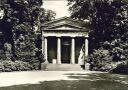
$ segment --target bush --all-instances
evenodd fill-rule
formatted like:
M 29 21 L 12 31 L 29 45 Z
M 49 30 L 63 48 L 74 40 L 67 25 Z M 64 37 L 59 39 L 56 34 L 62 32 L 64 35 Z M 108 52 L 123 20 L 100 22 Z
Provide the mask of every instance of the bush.
M 90 66 L 90 70 L 99 71 L 108 71 L 114 73 L 127 73 L 128 75 L 128 63 L 126 63 L 126 60 L 122 60 L 118 59 L 120 60 L 115 60 L 115 58 L 113 58 L 113 54 L 111 54 L 111 52 L 105 49 L 101 48 L 99 49 L 94 51 L 93 54 L 90 55 L 88 59 L 89 59 Z
M 90 70 L 101 71 L 109 71 L 111 69 L 111 65 L 112 59 L 109 53 L 109 51 L 102 48 L 99 49 L 94 51 L 93 54 L 90 55 L 88 59 L 89 59 L 90 66 Z
M 4 71 L 5 67 L 4 69 L 4 64 L 2 63 L 0 63 L 0 70 L 1 72 Z
M 14 61 L 16 62 L 10 61 L 2 61 L 0 64 L 0 70 L 1 72 L 5 72 L 18 71 L 22 71 L 33 70 L 34 69 L 33 66 L 26 62 L 20 61 Z
M 8 72 L 12 71 L 16 71 L 15 63 L 11 61 L 4 61 L 2 62 L 4 67 L 3 71 Z
M 16 41 L 15 48 L 15 53 L 17 57 L 16 60 L 18 60 L 26 62 L 30 62 L 34 60 L 35 60 L 35 52 L 36 54 L 35 49 L 36 49 L 35 44 L 33 38 L 34 40 L 34 34 L 33 36 L 32 32 L 26 32 L 29 34 L 21 34 L 18 36 L 16 37 L 18 37 Z
M 34 69 L 29 63 L 21 61 L 15 61 L 16 72 L 17 71 L 22 71 L 33 70 Z
M 115 66 L 116 67 L 111 70 L 110 69 L 110 73 L 115 73 L 124 74 L 128 74 L 128 63 L 124 62 L 120 62 L 122 63 L 119 63 Z

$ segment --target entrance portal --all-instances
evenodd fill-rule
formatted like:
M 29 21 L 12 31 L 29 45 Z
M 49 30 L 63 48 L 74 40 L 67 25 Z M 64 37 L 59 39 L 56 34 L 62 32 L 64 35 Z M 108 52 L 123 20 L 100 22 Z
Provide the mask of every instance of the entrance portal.
M 47 38 L 48 40 L 48 61 L 49 63 L 53 63 L 53 59 L 56 59 L 57 57 L 57 42 L 56 44 L 57 41 L 55 37 L 51 37 Z
M 71 43 L 69 38 L 62 38 L 62 45 L 61 50 L 62 50 L 61 54 L 62 58 L 61 56 L 61 62 L 64 63 L 70 63 L 70 59 L 71 55 L 70 56 L 71 51 L 71 47 L 70 43 Z

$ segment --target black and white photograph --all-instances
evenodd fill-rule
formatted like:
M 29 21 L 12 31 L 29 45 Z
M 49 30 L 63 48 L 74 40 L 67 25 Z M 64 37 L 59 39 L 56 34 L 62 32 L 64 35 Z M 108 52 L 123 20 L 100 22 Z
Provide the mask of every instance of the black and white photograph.
M 0 0 L 0 90 L 128 90 L 128 0 Z

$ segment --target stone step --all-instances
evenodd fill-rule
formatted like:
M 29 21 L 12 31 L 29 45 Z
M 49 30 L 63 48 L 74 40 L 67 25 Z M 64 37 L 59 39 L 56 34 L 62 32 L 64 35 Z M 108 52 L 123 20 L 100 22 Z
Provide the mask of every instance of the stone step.
M 47 64 L 46 69 L 44 70 L 49 71 L 82 71 L 83 70 L 79 64 Z

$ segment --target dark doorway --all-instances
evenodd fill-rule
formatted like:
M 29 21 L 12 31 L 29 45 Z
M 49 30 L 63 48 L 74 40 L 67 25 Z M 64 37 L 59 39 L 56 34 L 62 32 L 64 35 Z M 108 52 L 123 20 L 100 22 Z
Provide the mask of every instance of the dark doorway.
M 47 38 L 48 42 L 48 62 L 51 63 L 52 63 L 52 60 L 57 58 L 57 42 L 56 37 L 49 37 Z
M 63 38 L 62 39 L 62 46 L 61 51 L 62 49 L 61 54 L 61 59 L 62 61 L 60 62 L 65 63 L 70 63 L 70 55 L 71 51 L 70 38 L 65 38 L 67 37 Z

